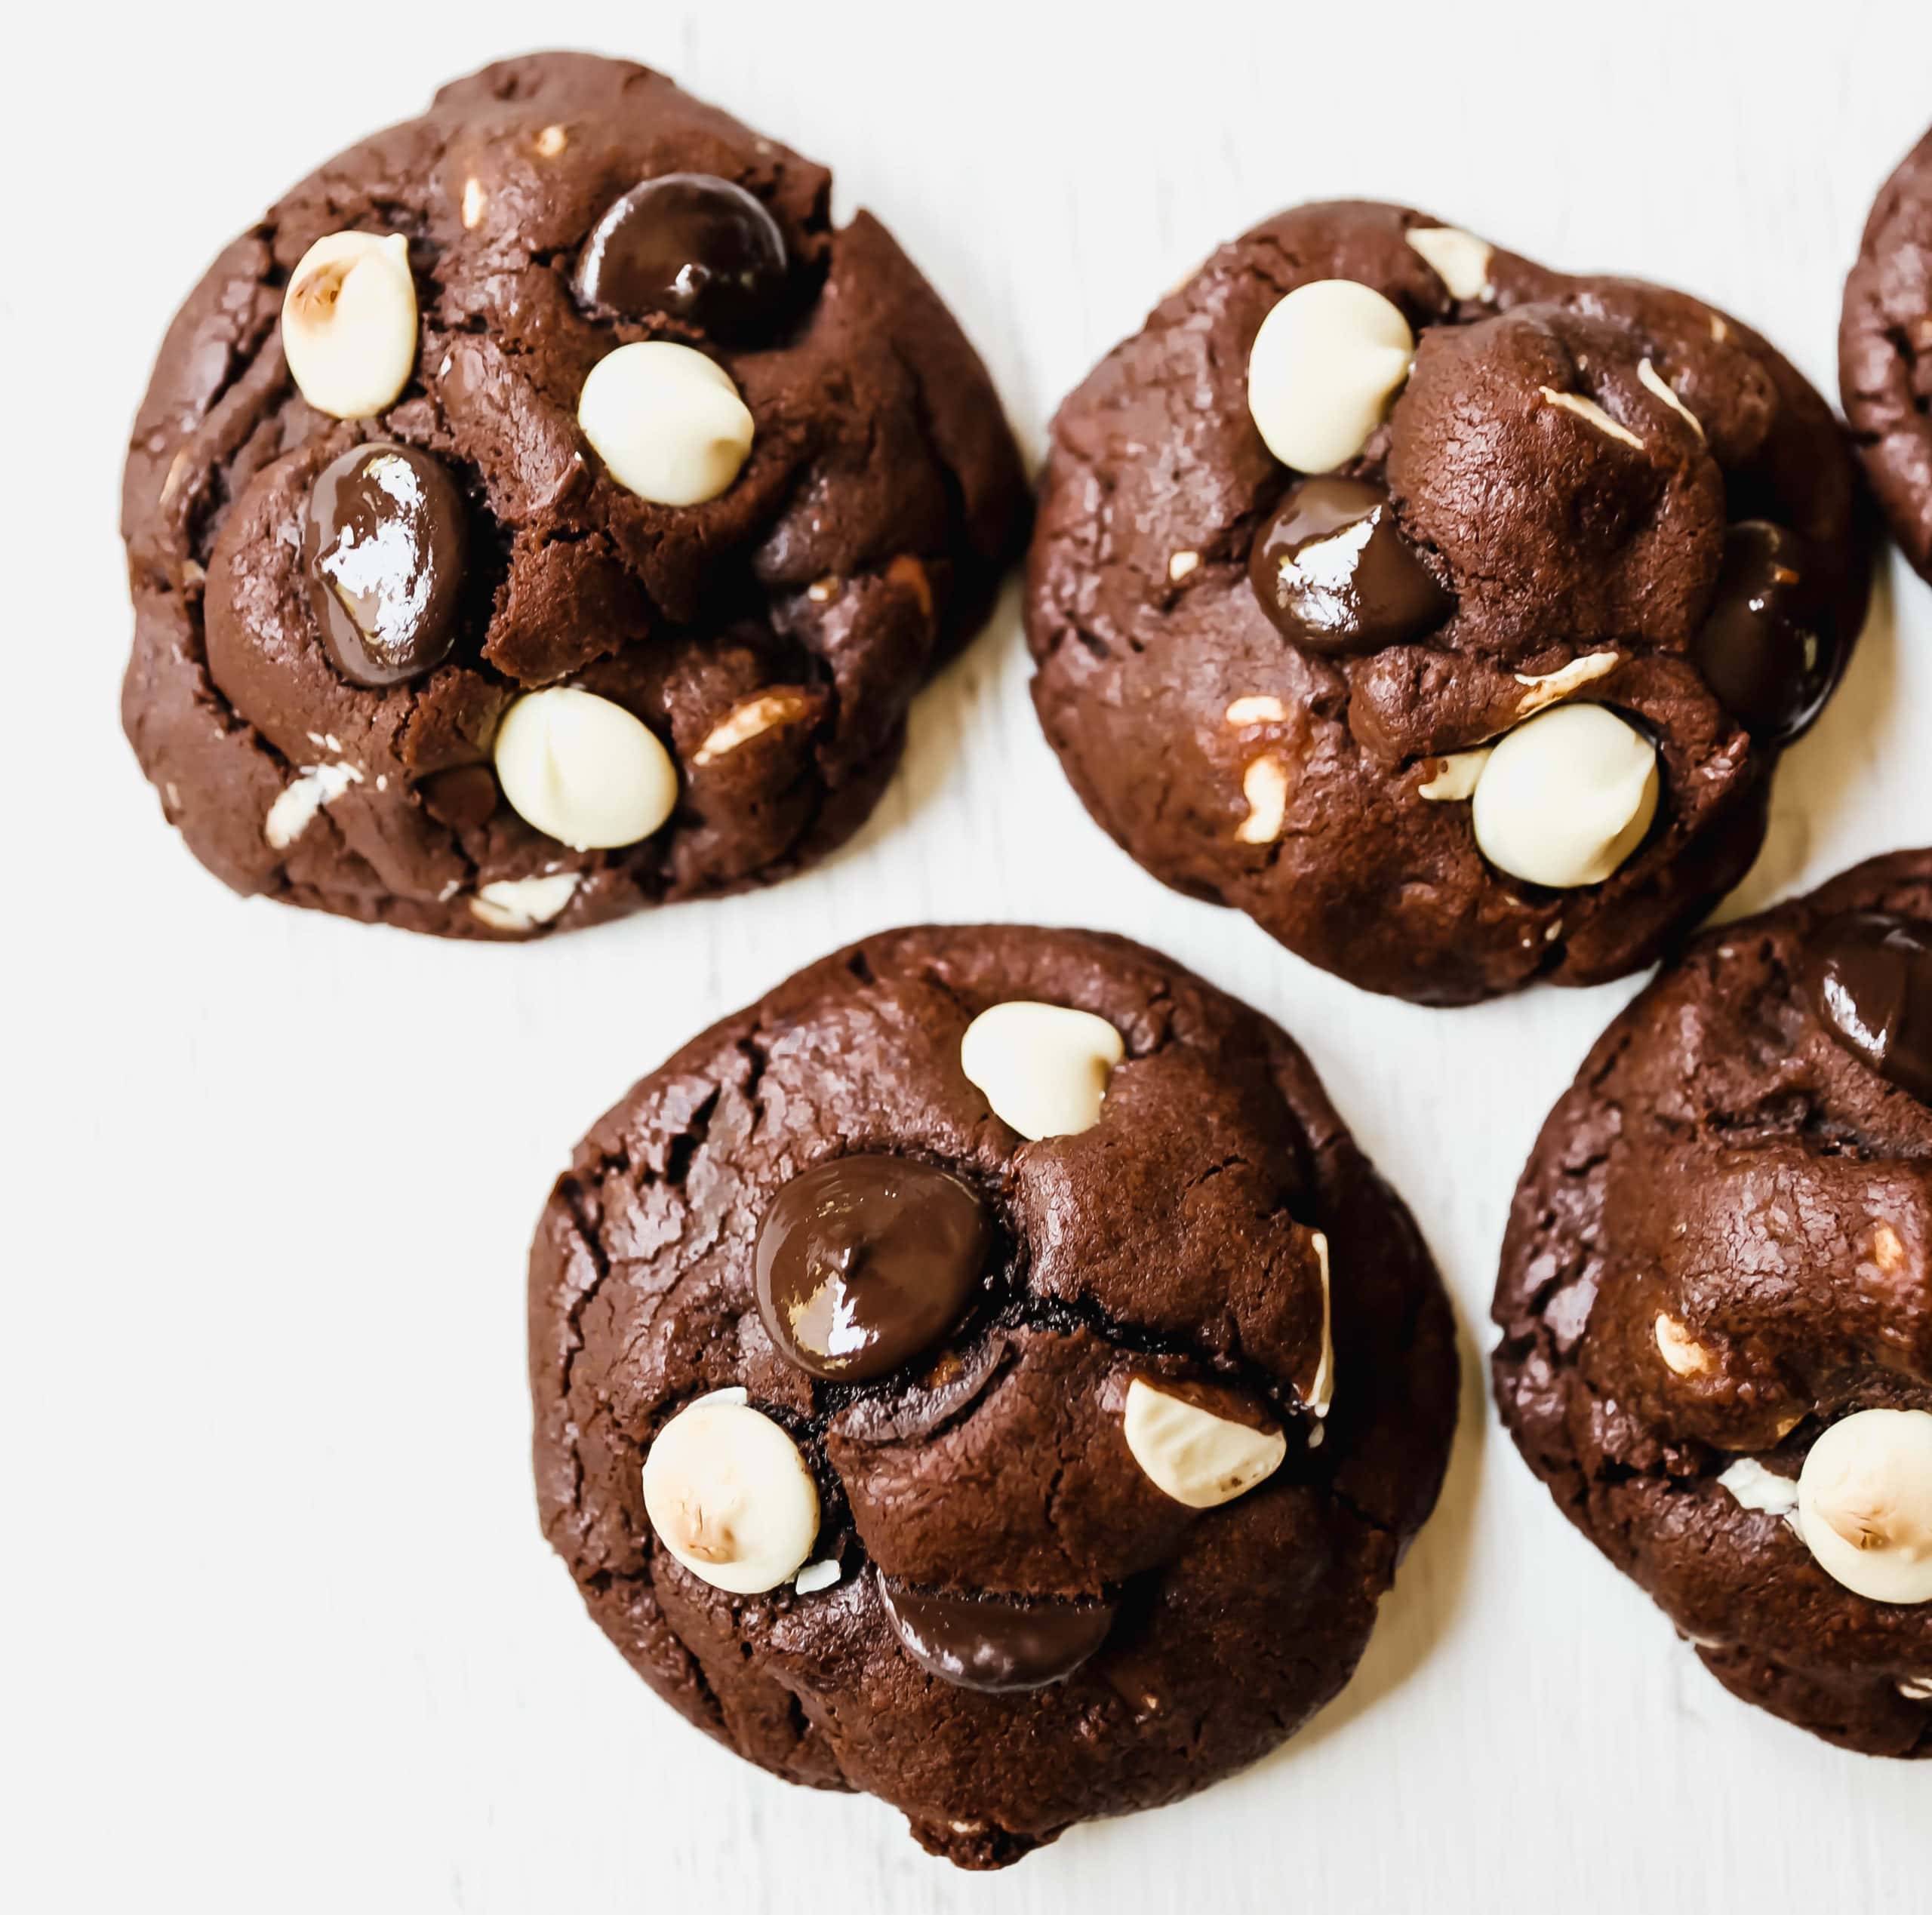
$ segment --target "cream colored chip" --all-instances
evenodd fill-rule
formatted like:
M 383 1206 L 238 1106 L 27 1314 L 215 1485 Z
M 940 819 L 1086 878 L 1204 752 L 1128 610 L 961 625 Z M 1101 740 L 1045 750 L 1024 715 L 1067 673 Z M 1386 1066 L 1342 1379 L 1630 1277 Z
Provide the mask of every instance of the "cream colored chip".
M 1540 675 L 1514 674 L 1517 681 L 1526 688 L 1516 709 L 1518 721 L 1571 696 L 1578 690 L 1612 673 L 1623 662 L 1622 654 L 1613 650 L 1588 654 L 1575 659 L 1552 674 Z
M 1932 1675 L 1921 1677 L 1900 1679 L 1897 1685 L 1899 1693 L 1908 1701 L 1932 1701 Z
M 794 1588 L 799 1594 L 810 1594 L 836 1585 L 842 1577 L 841 1565 L 835 1560 L 827 1559 L 808 1563 L 798 1572 L 794 1581 Z
M 1494 248 L 1487 242 L 1462 229 L 1448 227 L 1411 229 L 1404 235 L 1407 242 L 1432 267 L 1453 297 L 1460 300 L 1486 300 L 1494 296 L 1489 275 Z
M 1247 816 L 1236 829 L 1235 837 L 1240 842 L 1252 844 L 1270 844 L 1280 836 L 1285 816 L 1290 783 L 1287 765 L 1279 756 L 1268 753 L 1249 763 L 1243 775 L 1243 795 L 1249 808 Z
M 1274 1472 L 1285 1457 L 1286 1439 L 1281 1430 L 1266 1431 L 1211 1412 L 1135 1377 L 1128 1385 L 1124 1412 L 1124 1431 L 1128 1446 L 1142 1471 L 1161 1492 L 1188 1507 L 1201 1509 L 1215 1508 L 1244 1495 Z
M 302 836 L 319 811 L 364 779 L 360 768 L 343 761 L 302 768 L 273 802 L 263 822 L 263 838 L 271 850 L 285 850 Z
M 1180 550 L 1172 554 L 1168 560 L 1168 573 L 1171 582 L 1180 582 L 1198 568 L 1201 562 L 1199 552 L 1190 550 Z
M 1481 772 L 1472 800 L 1472 823 L 1478 847 L 1493 865 L 1512 876 L 1555 889 L 1600 884 L 1614 873 L 1641 842 L 1656 813 L 1660 793 L 1657 752 L 1650 741 L 1623 720 L 1598 705 L 1564 705 L 1542 713 L 1512 730 L 1497 744 Z
M 704 739 L 691 758 L 694 767 L 704 767 L 769 730 L 793 722 L 809 711 L 809 701 L 801 693 L 791 691 L 774 691 L 751 698 L 735 706 Z
M 963 1073 L 986 1096 L 992 1112 L 1023 1136 L 1032 1140 L 1079 1133 L 1097 1122 L 1112 1071 L 1125 1055 L 1120 1033 L 1106 1019 L 1073 1008 L 1023 1001 L 1011 1001 L 993 1006 L 973 1019 L 961 1038 L 960 1059 Z
M 1700 441 L 1706 438 L 1700 421 L 1672 388 L 1657 370 L 1652 361 L 1647 358 L 1640 362 L 1638 375 L 1640 383 L 1680 415 L 1687 423 Z
M 820 1506 L 815 1483 L 792 1437 L 775 1421 L 746 1403 L 715 1397 L 694 1403 L 672 1419 L 654 1442 L 644 1464 L 642 1483 L 646 1513 L 658 1538 L 681 1565 L 713 1586 L 737 1594 L 761 1594 L 792 1578 L 807 1562 L 819 1527 Z
M 1417 788 L 1419 797 L 1434 803 L 1466 801 L 1472 796 L 1491 754 L 1487 747 L 1450 755 L 1432 761 L 1437 767 L 1432 776 Z
M 643 723 L 622 706 L 577 687 L 556 687 L 525 695 L 511 706 L 499 727 L 494 748 L 495 766 L 504 796 L 515 810 L 535 828 L 578 850 L 627 846 L 648 837 L 663 825 L 676 805 L 677 772 L 664 746 Z
M 1880 1222 L 1875 1228 L 1872 1238 L 1872 1258 L 1881 1274 L 1895 1274 L 1906 1263 L 1905 1246 L 1897 1231 L 1888 1223 Z
M 461 198 L 460 214 L 462 224 L 466 230 L 474 229 L 481 221 L 487 204 L 487 196 L 480 180 L 473 176 L 466 179 Z
M 568 143 L 566 129 L 562 125 L 553 124 L 543 128 L 537 136 L 534 143 L 534 149 L 539 157 L 553 158 L 564 152 Z
M 1318 1259 L 1322 1293 L 1323 1311 L 1321 1354 L 1306 1402 L 1306 1407 L 1318 1419 L 1326 1419 L 1332 1406 L 1334 1383 L 1334 1361 L 1330 1243 L 1325 1232 L 1311 1231 L 1311 1240 Z
M 1604 411 L 1595 401 L 1583 395 L 1542 386 L 1539 389 L 1544 401 L 1584 420 L 1597 431 L 1641 451 L 1644 444 L 1640 438 Z
M 1256 694 L 1236 698 L 1227 705 L 1224 715 L 1225 722 L 1231 727 L 1241 727 L 1286 721 L 1287 709 L 1281 699 L 1271 695 Z
M 729 374 L 708 356 L 684 345 L 655 340 L 624 344 L 598 362 L 584 383 L 578 405 L 578 424 L 617 483 L 641 499 L 670 506 L 691 506 L 717 497 L 732 486 L 749 455 L 755 431 L 753 419 Z
M 1799 1528 L 1806 1545 L 1826 1573 L 1854 1592 L 1875 1602 L 1912 1605 L 1932 1603 L 1932 1411 L 1876 1409 L 1855 1412 L 1827 1428 L 1807 1454 L 1799 1480 Z
M 1795 1480 L 1778 1475 L 1755 1459 L 1746 1458 L 1733 1463 L 1716 1480 L 1739 1505 L 1755 1512 L 1774 1514 L 1795 1523 L 1798 1499 L 1798 1484 Z
M 490 928 L 506 932 L 521 932 L 535 929 L 555 919 L 566 908 L 580 882 L 580 873 L 559 872 L 518 879 L 496 881 L 481 885 L 469 903 L 472 914 Z
M 306 401 L 320 411 L 346 420 L 379 413 L 395 401 L 410 381 L 417 352 L 417 304 L 405 238 L 345 231 L 325 236 L 309 247 L 291 278 L 281 309 L 281 340 L 291 374 Z
M 1711 1353 L 1693 1337 L 1682 1323 L 1666 1314 L 1658 1314 L 1654 1323 L 1654 1339 L 1665 1364 L 1680 1377 L 1706 1374 L 1712 1366 Z
M 1413 334 L 1399 309 L 1374 289 L 1349 280 L 1330 279 L 1304 284 L 1280 300 L 1263 321 L 1250 355 L 1247 382 L 1249 410 L 1268 448 L 1282 463 L 1307 473 L 1327 472 L 1356 456 L 1382 422 L 1391 401 L 1407 377 L 1416 349 Z

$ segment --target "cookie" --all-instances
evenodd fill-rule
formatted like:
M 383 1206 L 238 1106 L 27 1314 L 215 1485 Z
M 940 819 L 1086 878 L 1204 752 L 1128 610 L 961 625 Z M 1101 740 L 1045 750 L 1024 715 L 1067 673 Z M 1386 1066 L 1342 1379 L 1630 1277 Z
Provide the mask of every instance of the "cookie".
M 1188 894 L 1237 906 L 1298 954 L 1367 988 L 1435 1004 L 1471 1002 L 1542 979 L 1586 985 L 1638 969 L 1746 871 L 1763 839 L 1772 770 L 1833 688 L 1863 618 L 1869 562 L 1855 531 L 1854 466 L 1826 403 L 1761 337 L 1690 297 L 1627 280 L 1556 274 L 1402 207 L 1342 202 L 1291 210 L 1220 249 L 1065 401 L 1054 423 L 1026 589 L 1035 702 L 1048 737 L 1094 817 L 1153 874 Z
M 1501 1259 L 1493 1379 L 1505 1423 L 1566 1516 L 1655 1600 L 1716 1677 L 1735 1694 L 1844 1747 L 1884 1756 L 1932 1757 L 1932 851 L 1875 859 L 1803 899 L 1703 935 L 1607 1029 L 1545 1125 L 1516 1193 Z
M 912 696 L 983 619 L 1029 510 L 1017 450 L 983 368 L 937 297 L 869 214 L 832 225 L 829 174 L 637 65 L 553 53 L 503 62 L 443 88 L 424 117 L 365 140 L 305 180 L 219 257 L 172 324 L 133 433 L 122 511 L 137 621 L 123 723 L 167 814 L 205 865 L 235 890 L 445 936 L 528 937 L 787 875 L 823 856 L 864 819 L 895 766 Z
M 1873 205 L 1844 293 L 1839 340 L 1841 398 L 1871 484 L 1894 536 L 1919 573 L 1932 580 L 1932 131 L 1929 131 L 1887 181 Z
M 999 926 L 881 934 L 815 964 L 700 1037 L 635 1087 L 583 1140 L 543 1213 L 530 1259 L 531 1357 L 540 1515 L 597 1623 L 661 1697 L 745 1758 L 788 1780 L 883 1797 L 928 1849 L 968 1868 L 1004 1865 L 1079 1821 L 1174 1800 L 1254 1760 L 1294 1732 L 1347 1681 L 1401 1555 L 1436 1498 L 1456 1415 L 1457 1363 L 1447 1302 L 1408 1213 L 1356 1148 L 1297 1047 L 1275 1026 L 1156 954 L 1110 936 Z

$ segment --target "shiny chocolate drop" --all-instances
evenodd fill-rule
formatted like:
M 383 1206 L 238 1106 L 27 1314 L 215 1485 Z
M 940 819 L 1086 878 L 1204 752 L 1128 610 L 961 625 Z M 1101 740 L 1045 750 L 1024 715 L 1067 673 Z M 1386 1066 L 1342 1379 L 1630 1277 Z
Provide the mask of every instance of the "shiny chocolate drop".
M 1813 933 L 1807 950 L 1807 974 L 1812 1001 L 1821 1019 L 1839 1042 L 1881 1075 L 1922 1102 L 1932 1102 L 1932 924 L 1890 913 L 1853 914 L 1828 921 Z
M 1090 1658 L 1104 1642 L 1115 1616 L 1112 1604 L 910 1590 L 881 1575 L 877 1582 L 887 1620 L 909 1655 L 929 1673 L 962 1688 L 995 1692 L 1038 1689 L 1063 1680 Z
M 1841 659 L 1823 588 L 1826 567 L 1803 535 L 1767 521 L 1745 520 L 1727 528 L 1719 581 L 1710 613 L 1693 645 L 1694 661 L 1717 699 L 1752 733 L 1778 742 L 1795 737 L 1814 719 L 1836 680 Z

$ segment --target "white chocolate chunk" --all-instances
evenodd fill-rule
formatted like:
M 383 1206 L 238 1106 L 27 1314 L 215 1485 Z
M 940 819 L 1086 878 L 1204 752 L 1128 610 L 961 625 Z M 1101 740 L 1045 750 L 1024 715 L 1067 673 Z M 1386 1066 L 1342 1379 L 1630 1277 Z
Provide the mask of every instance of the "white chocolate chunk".
M 543 128 L 537 136 L 534 143 L 534 150 L 540 157 L 553 158 L 564 152 L 568 146 L 568 134 L 563 125 L 553 124 Z
M 1281 758 L 1268 753 L 1249 763 L 1243 775 L 1243 795 L 1249 807 L 1248 814 L 1235 831 L 1236 840 L 1251 845 L 1273 843 L 1280 836 L 1285 816 L 1289 788 L 1288 770 Z
M 1012 1000 L 992 1007 L 973 1019 L 961 1038 L 960 1061 L 964 1074 L 984 1094 L 992 1111 L 1020 1135 L 1032 1140 L 1079 1133 L 1097 1122 L 1112 1072 L 1125 1055 L 1120 1032 L 1104 1019 L 1074 1008 Z
M 1128 1446 L 1142 1471 L 1161 1492 L 1189 1508 L 1204 1509 L 1217 1507 L 1244 1494 L 1274 1472 L 1285 1456 L 1286 1438 L 1281 1431 L 1265 1431 L 1215 1414 L 1135 1378 L 1128 1385 L 1124 1412 L 1124 1431 Z
M 1641 438 L 1605 412 L 1595 401 L 1585 396 L 1543 386 L 1538 389 L 1545 401 L 1580 417 L 1600 432 L 1641 451 L 1644 444 Z
M 1700 441 L 1706 438 L 1701 423 L 1674 389 L 1657 370 L 1652 361 L 1647 358 L 1640 362 L 1638 375 L 1640 383 L 1679 414 L 1689 424 Z
M 1659 1314 L 1654 1321 L 1654 1339 L 1665 1364 L 1680 1377 L 1703 1374 L 1711 1368 L 1711 1354 L 1691 1336 L 1683 1324 L 1666 1314 Z
M 1660 788 L 1656 749 L 1650 741 L 1623 719 L 1598 705 L 1563 705 L 1540 714 L 1509 733 L 1494 748 L 1473 795 L 1472 824 L 1478 847 L 1493 865 L 1512 876 L 1552 888 L 1572 888 L 1604 882 L 1641 842 L 1657 812 Z
M 461 223 L 466 229 L 472 229 L 481 222 L 487 203 L 487 197 L 480 181 L 473 176 L 466 180 L 461 198 L 460 211 Z
M 792 1439 L 776 1422 L 747 1404 L 714 1397 L 691 1404 L 670 1420 L 654 1442 L 644 1463 L 642 1483 L 646 1512 L 659 1539 L 681 1565 L 715 1587 L 735 1594 L 760 1594 L 792 1578 L 806 1563 L 818 1529 L 820 1509 L 814 1481 Z
M 1875 1602 L 1906 1604 L 1932 1603 L 1932 1411 L 1874 1409 L 1853 1412 L 1829 1427 L 1811 1447 L 1799 1479 L 1799 1529 L 1809 1550 L 1826 1572 L 1852 1591 Z
M 713 361 L 692 348 L 663 340 L 624 344 L 598 363 L 584 383 L 577 407 L 580 426 L 617 484 L 642 499 L 671 506 L 691 506 L 718 496 L 733 484 L 752 448 L 755 422 L 729 374 Z
M 1357 456 L 1383 420 L 1392 398 L 1407 377 L 1416 349 L 1413 334 L 1401 312 L 1382 294 L 1358 282 L 1333 278 L 1303 284 L 1279 300 L 1265 318 L 1254 342 L 1248 367 L 1247 395 L 1250 411 L 1269 450 L 1284 464 L 1306 473 L 1327 472 Z
M 363 779 L 361 770 L 345 761 L 302 768 L 273 802 L 263 822 L 263 838 L 271 849 L 285 850 L 300 838 L 321 809 Z
M 1576 659 L 1554 672 L 1543 675 L 1513 674 L 1518 682 L 1526 688 L 1516 712 L 1519 721 L 1565 699 L 1584 686 L 1611 674 L 1623 662 L 1622 654 L 1613 650 L 1591 653 Z
M 780 691 L 762 694 L 739 703 L 706 736 L 691 757 L 694 767 L 705 767 L 768 730 L 794 721 L 808 709 L 808 701 L 798 693 Z
M 1329 1241 L 1324 1232 L 1311 1231 L 1312 1242 L 1318 1259 L 1323 1299 L 1323 1314 L 1321 1354 L 1305 1406 L 1318 1419 L 1325 1419 L 1332 1406 L 1334 1376 L 1332 1299 Z
M 515 810 L 535 828 L 578 850 L 627 846 L 650 836 L 668 819 L 676 803 L 676 770 L 664 746 L 645 724 L 623 707 L 579 688 L 559 686 L 527 694 L 511 706 L 500 724 L 493 755 L 503 795 Z
M 799 1570 L 794 1579 L 794 1589 L 800 1594 L 814 1594 L 837 1585 L 843 1575 L 841 1566 L 835 1560 L 826 1559 L 808 1563 Z
M 319 238 L 304 254 L 290 281 L 281 309 L 281 341 L 291 373 L 306 402 L 321 411 L 342 419 L 359 419 L 379 413 L 393 403 L 410 380 L 417 352 L 417 304 L 405 238 L 345 231 Z
M 1284 721 L 1287 715 L 1287 709 L 1281 700 L 1270 695 L 1258 694 L 1236 698 L 1228 705 L 1224 715 L 1225 721 L 1229 726 L 1240 727 Z
M 1491 754 L 1488 747 L 1450 755 L 1435 761 L 1439 767 L 1431 778 L 1418 786 L 1418 795 L 1424 800 L 1437 802 L 1466 801 L 1472 796 Z
M 481 885 L 469 904 L 472 915 L 491 928 L 508 932 L 529 931 L 552 921 L 565 908 L 578 886 L 581 875 L 576 872 L 561 872 L 519 879 L 496 881 Z
M 1755 1459 L 1746 1458 L 1735 1462 L 1717 1478 L 1718 1482 L 1742 1508 L 1756 1512 L 1775 1515 L 1794 1522 L 1798 1501 L 1798 1484 L 1795 1480 L 1778 1475 Z
M 1462 229 L 1449 227 L 1411 229 L 1404 234 L 1407 242 L 1431 266 L 1452 297 L 1460 300 L 1484 300 L 1494 296 L 1489 278 L 1493 247 L 1487 242 Z
M 1932 1701 L 1932 1675 L 1921 1677 L 1900 1679 L 1897 1686 L 1900 1695 L 1909 1701 Z
M 1199 552 L 1191 550 L 1180 550 L 1172 554 L 1168 560 L 1168 573 L 1171 582 L 1179 583 L 1198 567 L 1201 561 Z

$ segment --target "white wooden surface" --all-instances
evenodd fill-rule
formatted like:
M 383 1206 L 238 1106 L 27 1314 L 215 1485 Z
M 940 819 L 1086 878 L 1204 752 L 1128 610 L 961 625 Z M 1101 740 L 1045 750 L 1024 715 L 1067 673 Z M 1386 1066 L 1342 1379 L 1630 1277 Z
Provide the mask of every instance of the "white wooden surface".
M 1932 1769 L 1851 1759 L 1730 1701 L 1644 1602 L 1564 1525 L 1494 1426 L 1476 1366 L 1506 1203 L 1537 1123 L 1629 985 L 1442 1013 L 1368 998 L 1287 957 L 1238 917 L 1175 896 L 1137 871 L 1079 811 L 1032 720 L 1014 605 L 918 707 L 907 764 L 869 829 L 827 868 L 770 894 L 659 914 L 532 949 L 456 948 L 232 899 L 167 832 L 115 723 L 128 622 L 114 520 L 122 444 L 165 321 L 208 257 L 307 167 L 485 58 L 550 41 L 645 57 L 838 170 L 841 204 L 879 212 L 963 315 L 1032 452 L 1058 395 L 1210 244 L 1284 203 L 1335 193 L 1407 198 L 1552 263 L 1628 270 L 1695 290 L 1761 325 L 1831 392 L 1839 287 L 1872 190 L 1932 114 L 1932 23 L 1916 0 L 1803 8 L 1241 5 L 728 4 L 348 8 L 40 8 L 8 31 L 4 335 L 8 1000 L 4 1429 L 7 1569 L 0 1580 L 0 1901 L 15 1909 L 557 1914 L 666 1906 L 807 1910 L 1304 1909 L 1921 1910 L 1932 1904 Z M 537 1535 L 526 1467 L 523 1246 L 551 1175 L 589 1118 L 682 1038 L 840 940 L 901 921 L 984 918 L 1106 925 L 1152 941 L 1285 1022 L 1417 1213 L 1455 1291 L 1470 1347 L 1465 1425 L 1444 1503 L 1413 1556 L 1356 1683 L 1317 1726 L 1259 1769 L 1174 1810 L 1081 1830 L 995 1880 L 961 1877 L 916 1852 L 891 1810 L 768 1781 L 681 1725 L 622 1668 Z M 1932 594 L 1895 561 L 1847 686 L 1786 770 L 1755 900 L 1932 831 Z

